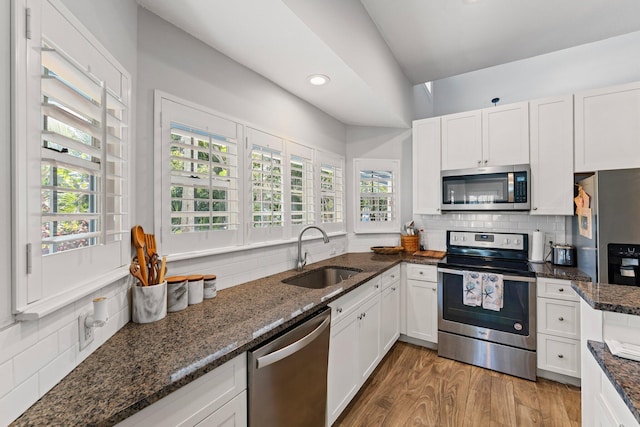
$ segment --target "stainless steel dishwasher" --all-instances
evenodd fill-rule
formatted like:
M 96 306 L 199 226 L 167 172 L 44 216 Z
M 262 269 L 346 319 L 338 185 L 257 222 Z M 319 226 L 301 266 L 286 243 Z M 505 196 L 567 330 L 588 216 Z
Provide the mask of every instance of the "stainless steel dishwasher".
M 259 348 L 249 352 L 248 363 L 248 385 L 249 425 L 256 427 L 286 427 L 290 426 L 321 427 L 326 426 L 327 375 L 330 332 L 330 318 L 331 310 L 328 308 Z

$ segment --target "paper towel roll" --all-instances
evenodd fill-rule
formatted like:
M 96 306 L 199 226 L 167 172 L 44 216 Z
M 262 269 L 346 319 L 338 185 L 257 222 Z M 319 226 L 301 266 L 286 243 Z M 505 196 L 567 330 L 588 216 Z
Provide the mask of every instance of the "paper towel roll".
M 532 237 L 532 243 L 530 255 L 530 262 L 543 262 L 544 254 L 544 238 L 545 232 L 535 231 Z

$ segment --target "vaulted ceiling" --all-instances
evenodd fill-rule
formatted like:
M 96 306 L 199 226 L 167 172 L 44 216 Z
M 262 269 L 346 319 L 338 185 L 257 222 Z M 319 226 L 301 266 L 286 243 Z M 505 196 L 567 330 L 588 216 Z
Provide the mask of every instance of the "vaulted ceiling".
M 640 0 L 327 0 L 137 0 L 142 6 L 346 124 L 395 127 L 408 127 L 412 119 L 413 85 L 443 78 L 640 30 Z M 316 73 L 328 75 L 332 82 L 322 87 L 310 86 L 307 76 Z

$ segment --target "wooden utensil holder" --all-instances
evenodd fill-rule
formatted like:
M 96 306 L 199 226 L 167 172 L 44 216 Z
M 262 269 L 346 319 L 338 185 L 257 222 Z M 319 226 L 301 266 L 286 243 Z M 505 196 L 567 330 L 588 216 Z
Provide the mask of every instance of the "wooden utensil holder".
M 404 249 L 405 252 L 410 252 L 412 253 L 418 251 L 419 247 L 419 235 L 401 235 L 401 245 Z

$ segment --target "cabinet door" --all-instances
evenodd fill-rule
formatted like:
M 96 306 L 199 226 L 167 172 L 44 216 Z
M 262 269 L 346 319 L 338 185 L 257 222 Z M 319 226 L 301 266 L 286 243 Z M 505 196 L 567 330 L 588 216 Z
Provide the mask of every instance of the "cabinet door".
M 534 101 L 530 102 L 530 162 L 532 182 L 531 187 L 532 198 L 531 203 L 531 215 L 573 215 L 573 189 L 574 185 L 573 176 L 573 99 L 570 95 Z
M 358 367 L 358 335 L 360 311 L 356 311 L 343 319 L 339 323 L 332 324 L 330 344 L 328 374 L 328 393 L 327 400 L 329 424 L 334 422 L 356 393 L 360 385 L 360 377 Z
M 521 164 L 529 164 L 529 127 L 528 102 L 521 102 L 482 110 L 482 130 L 483 136 L 482 140 L 483 166 L 495 166 Z
M 359 347 L 358 356 L 359 360 L 358 364 L 359 368 L 361 384 L 366 380 L 373 371 L 381 359 L 380 346 L 381 339 L 380 328 L 380 296 L 377 295 L 363 305 L 361 313 L 359 316 L 358 341 Z
M 381 357 L 385 355 L 397 340 L 400 334 L 400 281 L 394 283 L 382 293 L 381 298 Z
M 243 427 L 247 426 L 247 398 L 246 391 L 243 392 L 230 401 L 215 412 L 197 424 L 197 427 Z
M 407 312 L 407 335 L 411 337 L 434 343 L 437 343 L 437 283 L 414 280 L 409 279 L 407 282 L 407 298 L 406 302 Z
M 413 121 L 413 140 L 412 144 L 413 152 L 413 214 L 440 214 L 441 189 L 440 180 L 441 158 L 441 140 L 440 117 L 428 119 Z
M 482 117 L 481 110 L 473 111 L 449 115 L 441 117 L 442 139 L 441 152 L 442 158 L 442 170 L 459 169 L 471 168 L 480 166 L 482 162 Z
M 639 153 L 640 141 L 640 82 L 635 83 L 576 93 L 575 98 L 575 172 L 590 172 L 598 170 L 619 169 L 640 167 L 640 157 Z

